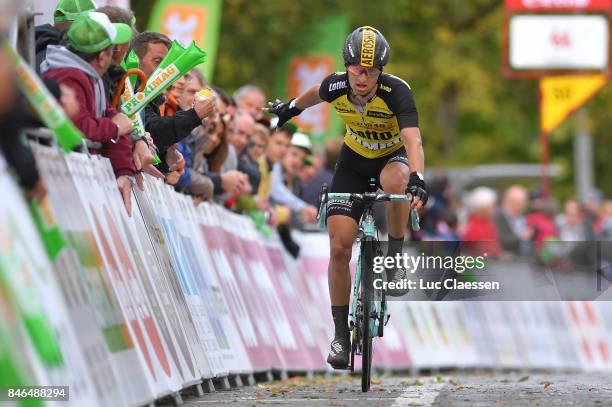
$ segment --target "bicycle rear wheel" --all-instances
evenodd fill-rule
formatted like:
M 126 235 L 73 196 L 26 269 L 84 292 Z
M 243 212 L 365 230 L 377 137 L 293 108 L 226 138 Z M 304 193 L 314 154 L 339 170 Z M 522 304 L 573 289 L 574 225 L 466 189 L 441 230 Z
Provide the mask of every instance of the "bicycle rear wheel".
M 363 314 L 362 329 L 362 391 L 366 392 L 370 389 L 371 379 L 372 351 L 372 333 L 370 328 L 372 317 L 373 285 L 372 279 L 373 265 L 374 242 L 371 238 L 367 239 L 362 242 L 361 275 L 361 294 Z

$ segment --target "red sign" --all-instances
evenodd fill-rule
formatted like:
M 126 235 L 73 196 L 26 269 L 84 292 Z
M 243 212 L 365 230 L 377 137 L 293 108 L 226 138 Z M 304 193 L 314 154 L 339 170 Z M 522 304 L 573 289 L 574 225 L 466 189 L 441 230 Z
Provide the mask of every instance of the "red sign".
M 554 11 L 557 10 L 564 10 L 573 9 L 577 10 L 608 11 L 612 5 L 612 0 L 504 0 L 505 9 L 513 11 L 548 10 Z

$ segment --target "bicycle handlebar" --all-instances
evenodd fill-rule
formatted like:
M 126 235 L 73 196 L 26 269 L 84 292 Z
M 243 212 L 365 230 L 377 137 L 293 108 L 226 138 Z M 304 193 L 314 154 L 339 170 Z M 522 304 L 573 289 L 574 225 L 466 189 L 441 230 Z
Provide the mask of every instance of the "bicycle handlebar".
M 406 195 L 400 194 L 380 194 L 372 192 L 366 193 L 329 193 L 325 191 L 321 194 L 320 201 L 321 203 L 317 217 L 318 223 L 321 228 L 325 228 L 327 208 L 327 204 L 330 199 L 349 201 L 347 200 L 378 202 L 410 202 L 413 200 Z M 420 219 L 416 208 L 411 208 L 411 227 L 413 231 L 420 231 Z

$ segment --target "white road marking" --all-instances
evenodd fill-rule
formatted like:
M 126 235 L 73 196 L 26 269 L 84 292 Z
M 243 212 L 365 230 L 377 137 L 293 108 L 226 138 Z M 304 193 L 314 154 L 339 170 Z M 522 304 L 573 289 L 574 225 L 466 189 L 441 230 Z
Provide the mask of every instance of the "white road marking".
M 433 384 L 426 387 L 428 388 L 422 388 L 426 386 L 410 386 L 406 388 L 399 397 L 398 396 L 391 407 L 418 406 L 428 407 L 434 402 L 444 384 Z

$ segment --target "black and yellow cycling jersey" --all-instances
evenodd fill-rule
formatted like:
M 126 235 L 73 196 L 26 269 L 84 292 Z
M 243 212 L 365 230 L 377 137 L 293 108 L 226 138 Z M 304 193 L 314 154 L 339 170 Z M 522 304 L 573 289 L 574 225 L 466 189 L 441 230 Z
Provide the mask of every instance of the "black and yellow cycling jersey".
M 347 146 L 360 155 L 367 158 L 379 158 L 395 152 L 403 146 L 400 130 L 411 127 L 418 127 L 418 116 L 412 93 L 408 84 L 398 77 L 382 72 L 378 81 L 376 93 L 364 107 L 362 113 L 349 99 L 349 90 L 348 75 L 345 71 L 332 74 L 323 80 L 319 89 L 319 97 L 324 101 L 331 103 L 346 125 L 346 133 L 343 140 Z

